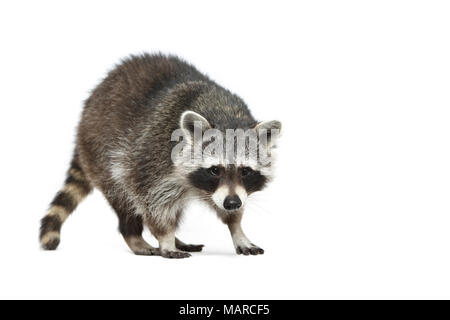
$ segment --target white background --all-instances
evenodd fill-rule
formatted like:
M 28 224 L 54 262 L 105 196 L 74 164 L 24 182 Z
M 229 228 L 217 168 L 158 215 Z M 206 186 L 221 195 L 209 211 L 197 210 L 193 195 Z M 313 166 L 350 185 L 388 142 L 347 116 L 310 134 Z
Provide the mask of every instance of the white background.
M 2 1 L 0 5 L 0 127 L 1 133 L 0 298 L 191 298 L 274 299 L 357 298 L 450 298 L 450 7 L 445 1 L 272 1 L 201 1 L 126 1 Z M 276 180 L 249 205 L 243 227 L 251 240 L 266 250 L 265 256 L 236 256 L 227 229 L 206 207 L 195 205 L 189 209 L 179 234 L 184 241 L 205 244 L 204 251 L 189 259 L 177 260 L 132 255 L 117 231 L 117 218 L 98 191 L 86 200 L 63 226 L 61 247 L 55 252 L 41 252 L 38 243 L 38 223 L 62 182 L 70 159 L 78 117 L 89 92 L 122 57 L 143 51 L 174 53 L 188 60 L 224 86 L 242 96 L 259 120 L 280 119 L 284 126 Z

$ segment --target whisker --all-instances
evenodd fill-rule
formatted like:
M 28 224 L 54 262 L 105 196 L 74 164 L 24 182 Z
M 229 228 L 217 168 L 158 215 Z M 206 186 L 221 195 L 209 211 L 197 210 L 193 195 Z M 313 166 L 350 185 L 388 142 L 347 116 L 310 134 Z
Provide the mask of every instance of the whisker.
M 274 213 L 269 210 L 268 209 L 263 207 L 264 206 L 260 206 L 257 202 L 249 201 L 248 203 L 247 201 L 247 206 L 254 207 L 252 208 L 257 209 L 264 212 L 265 213 L 270 215 L 274 215 Z

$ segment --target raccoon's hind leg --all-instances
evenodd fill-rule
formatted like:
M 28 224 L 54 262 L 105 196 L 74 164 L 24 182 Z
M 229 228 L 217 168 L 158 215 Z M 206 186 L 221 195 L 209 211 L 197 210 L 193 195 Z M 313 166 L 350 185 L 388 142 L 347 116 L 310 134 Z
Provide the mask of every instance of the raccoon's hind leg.
M 205 245 L 201 245 L 187 244 L 183 242 L 177 238 L 175 238 L 175 245 L 177 249 L 187 252 L 200 252 L 204 246 Z
M 144 240 L 142 236 L 131 236 L 125 237 L 124 235 L 124 238 L 128 246 L 133 252 L 134 254 L 139 255 L 160 255 L 159 250 L 159 249 L 153 247 Z
M 40 235 L 40 240 L 42 248 L 46 250 L 55 250 L 59 244 L 60 240 L 60 232 L 62 225 L 67 218 L 75 209 L 80 202 L 88 195 L 92 188 L 90 183 L 79 165 L 77 153 L 76 152 L 71 163 L 64 186 L 57 194 L 51 203 L 50 207 L 45 217 L 41 220 Z
M 134 254 L 139 255 L 159 255 L 159 250 L 153 247 L 144 240 L 142 236 L 143 228 L 143 224 L 142 217 L 136 214 L 135 213 L 135 209 L 130 207 L 125 201 L 121 201 L 118 199 L 108 199 L 111 205 L 116 212 L 118 216 L 119 220 L 119 230 L 128 246 Z

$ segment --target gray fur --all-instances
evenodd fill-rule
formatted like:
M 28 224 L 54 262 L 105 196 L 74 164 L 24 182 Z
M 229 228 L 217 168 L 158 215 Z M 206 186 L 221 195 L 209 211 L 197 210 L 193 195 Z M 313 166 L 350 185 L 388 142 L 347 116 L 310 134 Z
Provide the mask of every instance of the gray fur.
M 139 216 L 157 238 L 163 238 L 166 243 L 167 234 L 173 234 L 186 202 L 191 198 L 205 196 L 190 184 L 187 176 L 195 167 L 189 169 L 175 166 L 171 159 L 171 151 L 175 143 L 170 141 L 172 132 L 180 127 L 180 118 L 183 112 L 190 110 L 202 115 L 209 123 L 211 127 L 220 130 L 241 128 L 245 130 L 256 126 L 257 122 L 252 116 L 243 100 L 217 84 L 185 62 L 174 56 L 154 55 L 145 54 L 140 56 L 133 56 L 125 60 L 107 75 L 87 100 L 78 129 L 76 152 L 81 167 L 89 182 L 100 190 L 118 213 L 121 226 L 121 233 L 134 245 L 142 243 L 139 232 L 134 232 L 135 226 L 139 231 L 138 221 L 136 226 L 130 225 L 131 215 Z M 230 214 L 217 210 L 218 214 L 224 222 L 234 221 Z M 145 245 L 135 252 L 143 252 L 149 248 Z M 179 257 L 171 253 L 167 253 L 166 257 Z M 160 248 L 163 256 L 165 248 Z

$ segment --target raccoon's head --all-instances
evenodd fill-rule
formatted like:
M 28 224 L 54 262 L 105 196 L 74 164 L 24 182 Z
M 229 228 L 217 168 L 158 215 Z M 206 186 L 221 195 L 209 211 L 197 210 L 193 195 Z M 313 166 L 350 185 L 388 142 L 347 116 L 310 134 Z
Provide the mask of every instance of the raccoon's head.
M 244 206 L 249 195 L 263 189 L 267 182 L 271 180 L 274 154 L 272 150 L 275 146 L 282 124 L 278 121 L 270 121 L 258 123 L 254 128 L 240 129 L 219 130 L 212 127 L 208 120 L 199 114 L 191 111 L 187 111 L 182 114 L 180 121 L 180 126 L 183 133 L 185 153 L 183 157 L 178 157 L 180 150 L 176 150 L 171 154 L 177 168 L 182 168 L 186 177 L 186 181 L 200 193 L 204 199 L 217 208 L 226 211 L 235 211 L 240 209 Z M 244 134 L 244 143 L 238 143 L 239 133 Z M 263 151 L 267 153 L 269 158 L 262 159 Z M 250 142 L 252 138 L 256 139 L 255 143 Z M 238 132 L 233 137 L 232 132 Z M 233 148 L 231 153 L 229 147 Z

